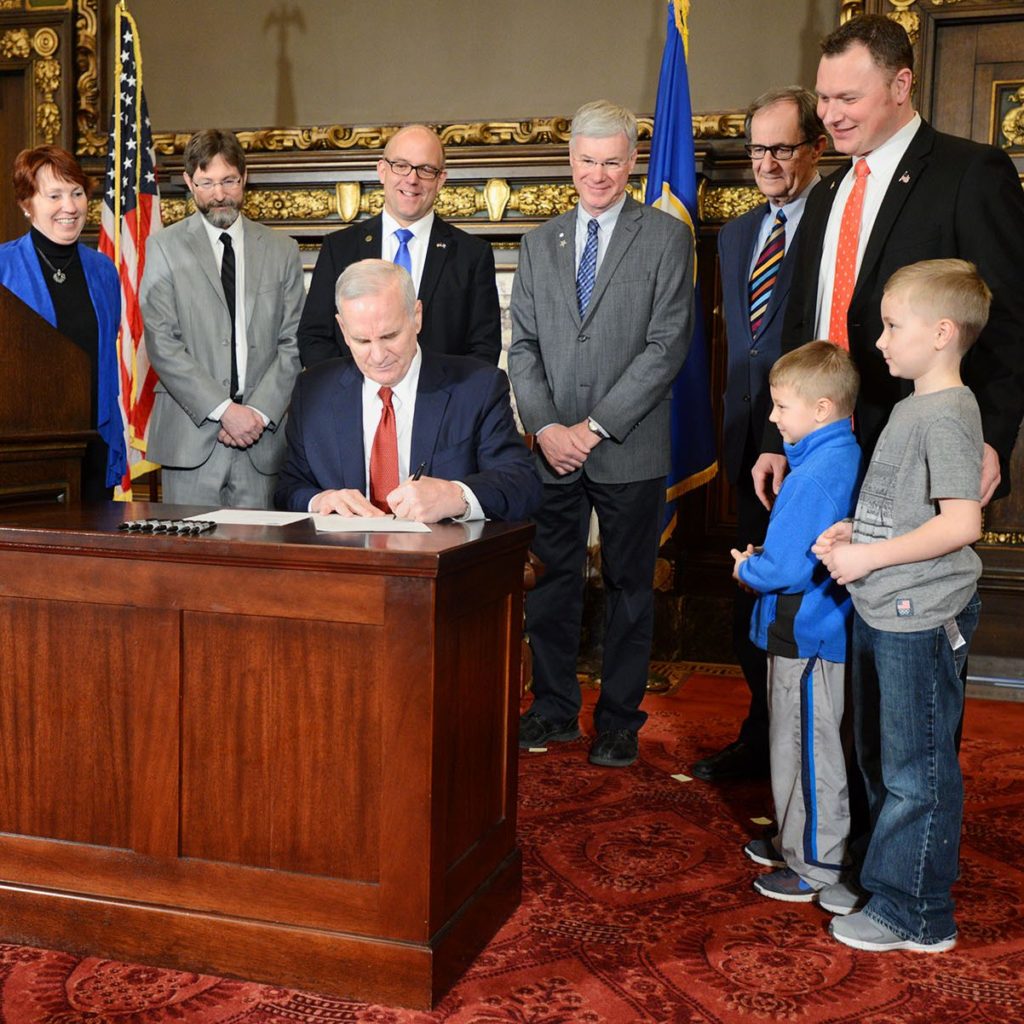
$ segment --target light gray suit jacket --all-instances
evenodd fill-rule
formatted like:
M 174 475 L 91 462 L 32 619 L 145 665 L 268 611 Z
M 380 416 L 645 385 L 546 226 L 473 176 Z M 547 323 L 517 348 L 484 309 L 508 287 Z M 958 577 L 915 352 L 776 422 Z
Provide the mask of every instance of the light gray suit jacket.
M 203 465 L 217 442 L 220 424 L 206 417 L 230 395 L 231 321 L 214 255 L 199 212 L 185 220 L 149 237 L 140 297 L 148 356 L 158 376 L 147 456 L 157 463 L 187 468 Z M 299 367 L 297 328 L 304 299 L 303 273 L 297 244 L 291 239 L 243 217 L 247 354 L 244 401 L 270 418 L 270 425 L 253 447 L 246 450 L 254 466 L 264 474 L 276 473 L 285 454 L 284 420 Z
M 693 315 L 693 243 L 686 225 L 659 210 L 639 204 L 627 196 L 600 266 L 585 318 L 580 318 L 576 294 L 575 243 L 577 210 L 570 211 L 524 235 L 511 303 L 513 337 L 509 357 L 509 374 L 523 426 L 532 433 L 553 422 L 569 426 L 591 417 L 611 436 L 591 451 L 584 468 L 588 479 L 613 485 L 665 476 L 670 468 L 669 404 L 671 386 L 685 359 L 691 339 Z M 558 477 L 539 454 L 539 467 L 545 483 L 569 483 L 584 470 Z

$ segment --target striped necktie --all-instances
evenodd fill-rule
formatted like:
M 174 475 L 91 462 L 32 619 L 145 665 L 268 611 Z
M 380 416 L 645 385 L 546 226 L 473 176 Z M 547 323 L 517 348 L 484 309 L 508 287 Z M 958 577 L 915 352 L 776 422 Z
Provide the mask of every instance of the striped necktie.
M 861 159 L 854 165 L 855 183 L 847 199 L 841 218 L 834 273 L 828 339 L 843 349 L 849 350 L 847 317 L 855 286 L 861 222 L 865 191 L 870 170 L 866 160 Z
M 591 218 L 587 225 L 587 238 L 578 269 L 576 285 L 579 310 L 581 317 L 585 316 L 595 281 L 596 274 L 598 243 L 598 219 Z
M 786 215 L 780 208 L 767 239 L 758 257 L 750 277 L 749 288 L 751 337 L 756 337 L 761 327 L 785 253 L 785 231 Z

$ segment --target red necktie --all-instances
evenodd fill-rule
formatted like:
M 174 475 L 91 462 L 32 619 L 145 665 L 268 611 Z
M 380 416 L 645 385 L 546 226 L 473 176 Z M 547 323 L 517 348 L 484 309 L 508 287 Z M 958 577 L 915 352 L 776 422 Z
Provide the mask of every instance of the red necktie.
M 843 349 L 850 350 L 847 327 L 847 316 L 856 280 L 856 267 L 863 202 L 870 169 L 865 159 L 860 159 L 855 166 L 855 183 L 845 205 L 841 219 L 834 274 L 828 338 Z
M 399 485 L 397 431 L 394 410 L 392 404 L 392 388 L 383 385 L 378 392 L 383 404 L 380 420 L 373 441 L 370 457 L 370 500 L 373 505 L 385 512 L 391 511 L 387 503 L 387 495 Z

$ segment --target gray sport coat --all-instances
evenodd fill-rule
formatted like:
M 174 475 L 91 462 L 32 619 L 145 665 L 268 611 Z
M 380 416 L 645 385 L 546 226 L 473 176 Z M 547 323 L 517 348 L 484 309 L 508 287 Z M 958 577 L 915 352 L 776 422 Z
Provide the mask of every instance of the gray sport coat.
M 231 321 L 214 255 L 200 213 L 196 214 L 151 236 L 147 244 L 146 266 L 140 292 L 148 357 L 158 376 L 147 456 L 157 463 L 186 468 L 203 465 L 217 441 L 220 425 L 206 416 L 229 396 Z M 304 298 L 303 272 L 297 244 L 291 239 L 244 217 L 246 335 L 248 348 L 243 401 L 262 412 L 272 421 L 255 445 L 246 450 L 254 466 L 267 475 L 277 471 L 286 451 L 283 423 L 300 365 L 296 335 Z
M 671 386 L 685 359 L 692 335 L 694 288 L 692 233 L 682 222 L 652 207 L 642 206 L 627 196 L 600 266 L 585 318 L 579 316 L 575 279 L 576 210 L 569 211 L 524 235 L 511 299 L 512 341 L 508 362 L 519 415 L 528 433 L 553 423 L 569 426 L 591 417 L 611 436 L 591 451 L 584 468 L 588 478 L 602 484 L 628 483 L 666 475 L 670 468 L 669 406 Z M 558 477 L 538 453 L 539 468 L 545 483 L 569 483 L 582 471 Z

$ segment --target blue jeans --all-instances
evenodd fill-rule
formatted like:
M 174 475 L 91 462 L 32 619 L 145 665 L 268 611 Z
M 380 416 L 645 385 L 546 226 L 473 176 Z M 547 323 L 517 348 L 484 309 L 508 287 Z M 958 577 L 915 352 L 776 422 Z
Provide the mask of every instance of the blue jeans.
M 958 858 L 963 806 L 963 789 L 955 739 L 963 707 L 963 685 L 959 677 L 979 617 L 980 603 L 976 594 L 954 620 L 965 643 L 955 651 L 944 626 L 905 634 L 874 629 L 856 614 L 853 627 L 852 694 L 857 756 L 866 785 L 871 828 L 869 843 L 859 881 L 871 896 L 864 913 L 902 938 L 925 943 L 942 941 L 957 934 L 950 891 L 958 875 Z

